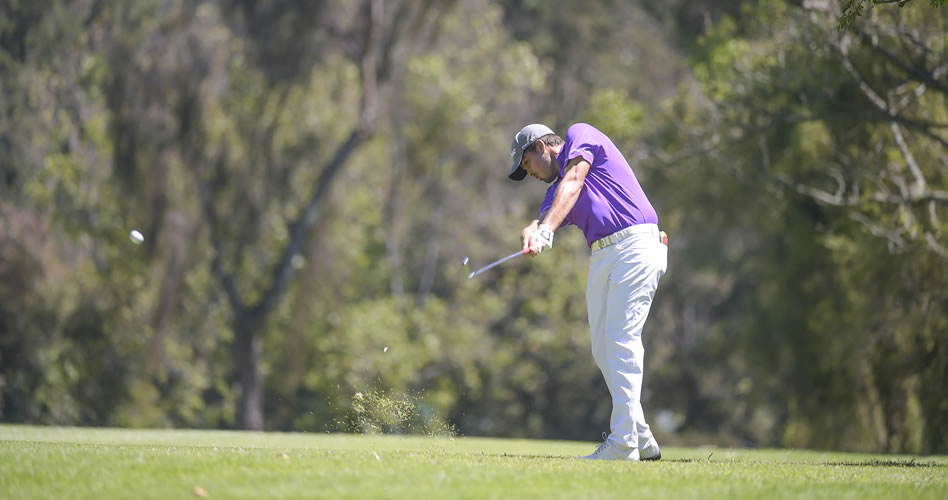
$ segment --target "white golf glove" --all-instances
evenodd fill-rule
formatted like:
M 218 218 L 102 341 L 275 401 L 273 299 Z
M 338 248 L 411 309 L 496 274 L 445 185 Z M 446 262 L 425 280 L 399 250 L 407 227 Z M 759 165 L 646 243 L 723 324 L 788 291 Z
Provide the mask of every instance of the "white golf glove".
M 540 224 L 537 230 L 534 234 L 534 245 L 539 246 L 541 250 L 537 253 L 541 253 L 544 247 L 548 247 L 552 248 L 553 238 L 554 233 L 552 227 L 547 224 Z

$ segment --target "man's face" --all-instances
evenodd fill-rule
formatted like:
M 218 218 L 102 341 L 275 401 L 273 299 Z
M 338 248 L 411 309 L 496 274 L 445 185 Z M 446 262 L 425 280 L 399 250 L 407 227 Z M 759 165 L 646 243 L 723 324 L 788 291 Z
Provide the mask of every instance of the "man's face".
M 520 166 L 531 176 L 548 183 L 552 182 L 557 178 L 558 168 L 555 158 L 554 150 L 541 141 L 536 141 L 534 150 L 524 152 Z

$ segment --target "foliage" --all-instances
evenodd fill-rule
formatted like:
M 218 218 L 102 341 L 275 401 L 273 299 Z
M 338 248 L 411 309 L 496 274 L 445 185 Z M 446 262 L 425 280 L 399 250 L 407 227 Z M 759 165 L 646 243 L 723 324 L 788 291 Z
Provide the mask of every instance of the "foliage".
M 863 15 L 864 11 L 869 11 L 876 6 L 884 4 L 895 4 L 901 9 L 914 0 L 842 0 L 841 5 L 841 13 L 838 24 L 838 29 L 852 29 L 857 21 L 859 17 Z M 946 0 L 929 0 L 931 7 L 941 7 L 945 5 Z
M 671 237 L 670 262 L 645 331 L 648 366 L 643 402 L 661 442 L 932 453 L 948 451 L 944 381 L 948 376 L 948 277 L 945 264 L 948 145 L 946 12 L 923 5 L 879 8 L 841 32 L 838 12 L 817 2 L 711 0 L 696 2 L 538 2 L 526 0 L 312 2 L 51 0 L 5 2 L 0 9 L 0 419 L 5 422 L 134 427 L 260 428 L 312 432 L 352 431 L 423 432 L 434 424 L 463 434 L 596 440 L 609 423 L 610 400 L 589 352 L 584 291 L 588 250 L 578 230 L 560 230 L 555 249 L 533 260 L 522 258 L 468 281 L 460 260 L 482 264 L 518 249 L 520 228 L 536 214 L 546 185 L 505 179 L 510 137 L 524 123 L 544 121 L 560 132 L 577 120 L 598 125 L 623 149 Z M 146 234 L 143 246 L 127 241 L 131 228 Z M 373 411 L 355 398 L 376 395 Z M 393 408 L 409 418 L 388 419 Z
M 906 35 L 871 25 L 882 45 L 830 31 L 825 13 L 795 9 L 781 2 L 768 2 L 743 14 L 744 37 L 735 37 L 736 22 L 724 22 L 702 38 L 703 54 L 694 62 L 701 98 L 686 94 L 668 107 L 668 129 L 656 131 L 649 139 L 672 187 L 667 193 L 681 210 L 703 210 L 701 221 L 683 216 L 682 234 L 700 236 L 682 244 L 684 294 L 700 296 L 700 279 L 712 272 L 719 287 L 697 318 L 704 347 L 733 360 L 716 380 L 723 402 L 743 398 L 748 407 L 711 404 L 722 423 L 751 441 L 787 446 L 850 447 L 934 451 L 944 446 L 939 416 L 920 407 L 943 408 L 944 398 L 936 396 L 925 403 L 944 367 L 929 356 L 946 344 L 943 315 L 926 308 L 945 309 L 944 243 L 944 178 L 938 165 L 947 158 L 943 134 L 913 127 L 919 122 L 944 122 L 944 92 L 912 77 L 919 74 L 878 53 L 911 44 Z M 867 96 L 884 95 L 893 103 L 907 87 L 916 90 L 898 106 L 882 104 L 883 116 L 876 116 Z M 919 29 L 943 30 L 944 18 L 913 19 Z M 945 52 L 935 37 L 930 48 L 935 66 Z M 906 172 L 926 195 L 915 202 Z M 718 309 L 746 312 L 715 317 Z M 773 426 L 783 427 L 783 435 L 772 434 Z M 891 74 L 908 76 L 896 83 Z M 705 179 L 699 187 L 688 178 Z

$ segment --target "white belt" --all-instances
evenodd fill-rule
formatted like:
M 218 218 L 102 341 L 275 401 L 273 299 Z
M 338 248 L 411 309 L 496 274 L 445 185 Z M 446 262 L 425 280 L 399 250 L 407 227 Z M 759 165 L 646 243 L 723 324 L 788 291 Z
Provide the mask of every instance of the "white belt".
M 657 239 L 661 239 L 660 232 L 656 224 L 638 224 L 621 230 L 593 242 L 591 246 L 591 251 L 596 251 L 615 244 L 633 235 L 638 234 L 653 233 Z

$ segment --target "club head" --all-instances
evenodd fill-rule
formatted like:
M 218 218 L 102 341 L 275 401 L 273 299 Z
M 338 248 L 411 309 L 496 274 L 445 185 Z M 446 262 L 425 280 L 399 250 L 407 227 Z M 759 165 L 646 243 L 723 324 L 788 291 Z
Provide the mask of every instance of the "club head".
M 468 264 L 469 263 L 469 259 L 466 255 L 462 260 L 462 265 L 466 271 L 470 271 L 470 268 Z M 468 279 L 470 279 L 474 276 L 475 272 L 470 272 L 468 276 Z

